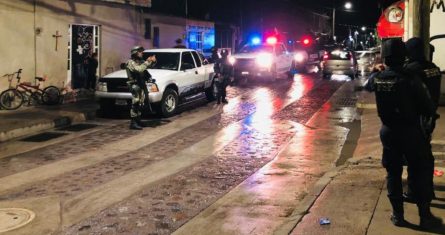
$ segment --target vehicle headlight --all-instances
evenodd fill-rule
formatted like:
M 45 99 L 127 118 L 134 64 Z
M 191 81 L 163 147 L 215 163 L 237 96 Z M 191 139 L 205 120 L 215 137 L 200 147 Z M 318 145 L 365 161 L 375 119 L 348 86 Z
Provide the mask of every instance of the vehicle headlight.
M 271 66 L 273 62 L 273 58 L 272 54 L 268 53 L 261 53 L 257 56 L 256 61 L 257 65 L 259 65 L 261 67 L 269 67 Z
M 302 53 L 298 53 L 294 55 L 294 59 L 295 61 L 300 63 L 304 61 L 304 55 Z
M 159 92 L 158 86 L 154 83 L 148 83 L 147 86 L 149 92 Z
M 105 82 L 98 82 L 96 86 L 96 90 L 98 91 L 107 92 L 107 83 Z
M 234 65 L 236 62 L 236 58 L 231 56 L 228 58 L 229 63 L 232 65 Z

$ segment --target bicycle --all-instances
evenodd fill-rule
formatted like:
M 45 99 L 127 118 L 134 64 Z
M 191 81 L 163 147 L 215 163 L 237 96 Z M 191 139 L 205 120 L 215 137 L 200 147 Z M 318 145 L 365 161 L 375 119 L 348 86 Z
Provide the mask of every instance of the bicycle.
M 2 77 L 7 76 L 10 84 L 10 88 L 4 91 L 0 95 L 0 105 L 3 109 L 8 110 L 14 110 L 20 108 L 25 102 L 28 106 L 36 103 L 38 104 L 42 104 L 52 105 L 60 103 L 60 91 L 57 87 L 53 86 L 49 86 L 43 89 L 44 90 L 40 89 L 40 83 L 47 79 L 43 77 L 35 77 L 35 85 L 33 85 L 29 82 L 20 82 L 22 69 L 19 69 L 18 71 L 12 74 L 7 74 Z M 16 75 L 17 83 L 15 89 L 11 84 L 15 74 Z

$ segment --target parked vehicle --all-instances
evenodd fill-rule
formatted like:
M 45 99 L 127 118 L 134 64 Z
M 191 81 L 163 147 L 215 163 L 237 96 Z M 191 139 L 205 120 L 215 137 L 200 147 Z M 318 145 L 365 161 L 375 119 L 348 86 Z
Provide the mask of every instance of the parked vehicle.
M 353 52 L 347 50 L 343 50 L 335 49 L 336 50 L 326 51 L 323 57 L 323 60 L 321 64 L 323 77 L 326 78 L 330 78 L 332 74 L 337 74 L 346 75 L 352 78 L 350 79 L 355 79 L 358 72 L 358 67 L 356 58 Z
M 370 73 L 372 69 L 377 62 L 379 57 L 380 52 L 377 50 L 369 50 L 367 51 L 355 51 L 355 55 L 357 60 L 358 70 L 359 73 L 363 76 Z
M 213 79 L 214 75 L 213 64 L 209 64 L 204 58 L 203 55 L 192 49 L 152 49 L 144 51 L 144 59 L 152 55 L 156 55 L 157 61 L 153 68 L 148 69 L 148 71 L 156 81 L 155 83 L 147 83 L 147 87 L 149 92 L 149 100 L 153 107 L 165 117 L 173 116 L 177 111 L 178 106 L 204 92 L 208 100 L 213 100 L 215 96 Z M 99 79 L 95 95 L 99 102 L 101 110 L 106 113 L 111 112 L 118 106 L 129 106 L 131 103 L 131 97 L 127 84 L 127 74 L 125 68 L 107 75 Z
M 276 41 L 276 38 L 269 38 L 266 43 L 252 44 L 247 44 L 241 48 L 238 52 L 229 57 L 229 61 L 233 65 L 234 73 L 234 81 L 235 83 L 243 79 L 254 78 L 268 78 L 272 80 L 276 80 L 279 73 L 286 73 L 288 76 L 293 75 L 294 70 L 298 67 L 304 66 L 304 64 L 307 59 L 307 54 L 301 52 L 297 53 L 290 53 L 287 49 L 284 44 Z

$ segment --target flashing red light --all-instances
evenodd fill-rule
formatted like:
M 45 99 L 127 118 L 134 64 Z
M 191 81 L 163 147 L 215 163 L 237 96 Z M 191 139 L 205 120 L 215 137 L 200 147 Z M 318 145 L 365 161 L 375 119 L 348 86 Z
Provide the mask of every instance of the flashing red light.
M 324 58 L 325 60 L 329 58 L 329 55 L 328 54 L 324 54 L 323 56 L 323 60 Z
M 310 40 L 308 39 L 304 39 L 303 42 L 304 45 L 309 45 L 310 44 Z
M 278 40 L 277 39 L 276 37 L 270 37 L 266 39 L 267 44 L 276 44 Z

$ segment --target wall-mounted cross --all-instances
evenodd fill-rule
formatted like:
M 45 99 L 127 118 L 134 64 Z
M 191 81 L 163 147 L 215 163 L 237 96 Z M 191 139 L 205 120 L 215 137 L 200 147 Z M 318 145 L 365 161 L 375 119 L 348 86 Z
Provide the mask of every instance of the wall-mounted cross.
M 60 36 L 57 30 L 55 35 L 51 35 L 56 39 L 55 49 L 57 52 L 58 46 L 58 38 L 63 36 L 61 34 Z

